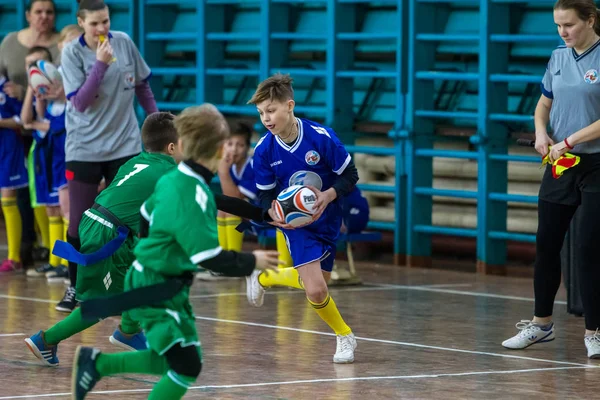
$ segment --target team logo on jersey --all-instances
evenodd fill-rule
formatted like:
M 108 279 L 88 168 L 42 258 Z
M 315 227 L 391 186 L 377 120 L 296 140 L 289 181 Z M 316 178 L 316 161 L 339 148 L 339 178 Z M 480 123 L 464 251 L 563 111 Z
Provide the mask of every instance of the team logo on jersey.
M 2 92 L 0 90 L 0 105 L 4 105 L 6 102 L 6 95 Z
M 587 71 L 584 76 L 584 81 L 589 84 L 595 84 L 598 80 L 598 71 L 595 69 L 591 69 Z
M 310 171 L 297 171 L 290 177 L 288 186 L 301 185 L 308 185 L 313 186 L 321 191 L 322 185 L 322 180 L 320 176 L 314 172 Z
M 126 73 L 124 79 L 126 85 L 130 87 L 133 87 L 135 83 L 135 79 L 132 73 Z
M 305 156 L 305 160 L 307 164 L 312 166 L 316 165 L 320 161 L 320 157 L 319 153 L 313 150 L 311 150 L 307 152 Z

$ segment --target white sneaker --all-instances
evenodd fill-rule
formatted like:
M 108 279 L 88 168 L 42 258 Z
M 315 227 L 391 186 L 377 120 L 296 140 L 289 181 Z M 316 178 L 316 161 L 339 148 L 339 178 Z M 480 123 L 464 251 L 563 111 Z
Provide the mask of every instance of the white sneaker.
M 548 342 L 555 339 L 554 330 L 554 326 L 553 322 L 549 328 L 543 329 L 539 326 L 528 320 L 523 320 L 516 324 L 516 326 L 520 331 L 518 334 L 502 342 L 502 346 L 511 349 L 524 349 L 534 344 L 539 343 Z
M 357 342 L 353 333 L 346 335 L 337 335 L 336 337 L 337 341 L 336 352 L 333 358 L 334 363 L 354 363 L 354 351 L 357 346 Z
M 247 292 L 247 296 L 248 302 L 252 305 L 256 307 L 260 307 L 263 305 L 264 297 L 265 290 L 259 282 L 258 277 L 262 271 L 260 270 L 254 270 L 251 275 L 246 277 L 247 286 L 246 288 Z
M 600 332 L 598 329 L 594 335 L 584 337 L 584 341 L 588 352 L 588 358 L 593 359 L 600 359 Z

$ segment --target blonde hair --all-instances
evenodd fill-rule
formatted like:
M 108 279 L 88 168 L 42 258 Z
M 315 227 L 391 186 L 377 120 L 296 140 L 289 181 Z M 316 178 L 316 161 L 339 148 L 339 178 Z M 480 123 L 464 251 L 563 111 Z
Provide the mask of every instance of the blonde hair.
M 291 78 L 289 74 L 284 75 L 284 74 L 277 73 L 263 81 L 259 84 L 253 96 L 248 102 L 248 104 L 259 104 L 267 100 L 283 102 L 294 99 L 294 92 L 292 86 L 293 79 Z
M 64 42 L 69 35 L 73 33 L 77 33 L 79 34 L 84 33 L 84 30 L 79 25 L 75 24 L 69 24 L 71 25 L 67 25 L 60 31 L 59 42 Z
M 229 138 L 230 134 L 229 127 L 225 118 L 213 104 L 206 103 L 199 106 L 188 107 L 175 117 L 174 122 L 179 138 L 182 142 L 183 154 L 186 158 L 195 160 L 200 159 L 210 159 L 214 157 L 222 147 L 224 141 Z

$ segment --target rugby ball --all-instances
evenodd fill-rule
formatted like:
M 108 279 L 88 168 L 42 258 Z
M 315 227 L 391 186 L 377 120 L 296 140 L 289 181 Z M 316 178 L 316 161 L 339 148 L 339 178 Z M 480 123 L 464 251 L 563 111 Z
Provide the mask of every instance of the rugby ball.
M 278 218 L 295 227 L 306 224 L 311 221 L 314 212 L 313 210 L 317 197 L 314 191 L 307 187 L 302 185 L 293 185 L 281 191 L 277 197 L 275 204 L 275 212 Z
M 48 91 L 51 83 L 61 83 L 62 78 L 57 68 L 50 62 L 43 60 L 39 60 L 30 65 L 28 69 L 29 84 L 36 94 L 46 94 Z

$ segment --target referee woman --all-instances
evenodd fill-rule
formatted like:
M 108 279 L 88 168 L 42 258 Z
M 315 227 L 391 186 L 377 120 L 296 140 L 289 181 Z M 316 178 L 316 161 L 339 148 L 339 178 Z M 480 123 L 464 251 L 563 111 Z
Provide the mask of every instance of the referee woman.
M 535 310 L 533 320 L 518 322 L 519 334 L 501 343 L 504 347 L 512 349 L 523 349 L 533 344 L 551 341 L 555 336 L 555 329 L 552 318 L 554 300 L 561 281 L 560 251 L 572 218 L 577 209 L 581 207 L 582 219 L 576 234 L 578 241 L 574 248 L 575 256 L 580 260 L 577 264 L 581 278 L 580 289 L 585 317 L 585 332 L 584 341 L 589 358 L 600 358 L 600 289 L 600 267 L 597 256 L 598 242 L 600 238 L 600 19 L 600 13 L 593 0 L 558 0 L 554 7 L 554 20 L 565 45 L 554 50 L 541 84 L 542 94 L 535 110 L 536 150 L 543 156 L 549 153 L 549 159 L 553 162 L 567 152 L 580 156 L 580 163 L 564 172 L 558 179 L 553 178 L 550 164 L 546 169 L 540 186 L 538 209 L 538 229 L 536 239 L 536 259 L 534 269 Z M 546 132 L 548 121 L 553 129 L 551 135 Z
M 66 122 L 67 136 L 65 148 L 66 158 L 66 173 L 69 184 L 70 216 L 67 239 L 75 248 L 79 249 L 78 228 L 83 212 L 92 206 L 97 193 L 98 185 L 103 177 L 108 186 L 121 166 L 128 160 L 141 152 L 142 148 L 139 128 L 133 105 L 135 95 L 148 115 L 158 110 L 148 82 L 151 72 L 131 39 L 123 32 L 110 31 L 110 21 L 109 10 L 103 0 L 79 0 L 77 19 L 84 32 L 79 39 L 71 42 L 63 49 L 62 60 L 65 92 L 69 101 L 66 112 Z M 69 271 L 71 283 L 57 309 L 61 311 L 71 312 L 77 304 L 75 290 L 77 264 L 69 263 Z

